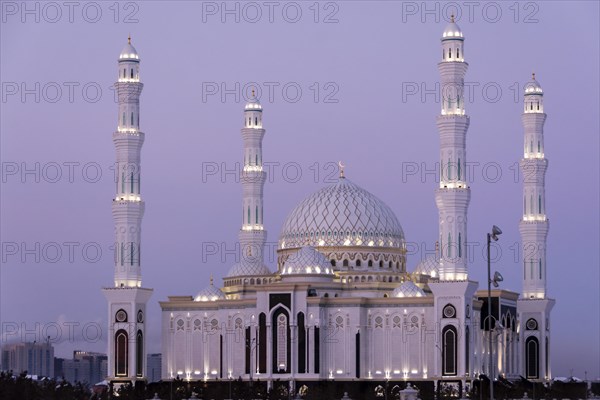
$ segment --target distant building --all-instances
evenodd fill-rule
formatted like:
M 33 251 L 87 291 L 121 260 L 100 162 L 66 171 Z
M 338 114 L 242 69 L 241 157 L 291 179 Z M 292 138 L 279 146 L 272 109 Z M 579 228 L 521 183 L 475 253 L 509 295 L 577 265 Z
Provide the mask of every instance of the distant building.
M 90 384 L 94 384 L 104 380 L 107 375 L 107 354 L 81 351 L 74 351 L 73 355 L 73 359 L 66 359 L 62 361 L 62 376 L 68 381 L 72 383 L 77 382 L 86 382 Z
M 148 382 L 157 382 L 161 380 L 161 376 L 162 354 L 160 353 L 155 353 L 151 354 L 148 354 L 147 359 L 147 376 Z
M 34 375 L 50 377 L 54 377 L 54 347 L 49 343 L 27 342 L 7 345 L 3 347 L 1 358 L 2 370 L 7 371 L 12 371 L 15 373 L 20 373 L 26 371 L 30 375 Z

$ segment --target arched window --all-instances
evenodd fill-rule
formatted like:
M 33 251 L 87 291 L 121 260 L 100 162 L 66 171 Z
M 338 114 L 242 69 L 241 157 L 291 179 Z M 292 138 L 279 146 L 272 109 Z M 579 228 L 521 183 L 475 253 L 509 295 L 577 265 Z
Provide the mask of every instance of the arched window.
M 541 151 L 541 143 L 538 139 L 537 146 L 537 150 L 539 154 Z
M 526 367 L 526 377 L 529 379 L 539 379 L 539 343 L 536 337 L 530 337 L 526 339 L 525 351 L 526 353 L 525 357 Z
M 255 125 L 258 126 L 258 119 L 259 118 L 255 117 Z
M 452 56 L 452 50 L 450 47 L 448 50 L 448 56 L 450 60 Z
M 526 200 L 526 196 L 524 196 L 523 201 L 524 201 L 523 204 L 523 211 L 525 215 L 527 213 Z
M 134 114 L 132 111 L 131 116 L 131 126 L 134 126 Z
M 259 313 L 259 319 L 258 342 L 257 344 L 258 348 L 258 369 L 260 373 L 267 373 L 267 334 L 266 317 L 265 313 Z
M 255 223 L 257 224 L 259 223 L 258 212 L 258 206 L 256 206 L 255 209 Z
M 247 214 L 247 224 L 251 224 L 251 214 L 250 207 L 248 207 Z
M 443 58 L 445 61 L 446 55 L 444 48 L 442 52 L 443 54 Z
M 534 208 L 533 195 L 530 195 L 530 214 L 534 214 Z
M 442 374 L 445 376 L 455 376 L 457 373 L 457 332 L 454 326 L 449 325 L 444 327 L 442 331 L 442 363 L 443 369 Z
M 361 260 L 359 259 L 357 259 L 356 264 L 357 267 L 360 267 L 361 265 Z
M 273 346 L 272 350 L 273 358 L 273 373 L 289 373 L 290 369 L 290 365 L 289 364 L 291 352 L 289 317 L 286 310 L 280 307 L 273 315 L 272 330 L 273 328 L 272 336 Z
M 458 238 L 458 256 L 459 258 L 462 257 L 462 243 L 461 234 L 459 231 Z
M 451 163 L 450 158 L 448 158 L 447 171 L 447 176 L 448 180 L 452 179 L 451 168 Z
M 121 329 L 116 332 L 115 337 L 115 376 L 128 376 L 128 336 L 126 331 Z
M 123 78 L 126 78 L 126 70 L 124 67 L 123 74 Z
M 137 334 L 136 351 L 136 375 L 139 377 L 143 377 L 144 355 L 144 350 L 143 335 L 141 330 L 138 330 Z
M 297 314 L 298 336 L 298 373 L 307 373 L 306 364 L 306 332 L 304 320 L 305 320 L 304 313 L 300 312 Z
M 452 234 L 448 233 L 447 250 L 447 257 L 451 257 L 452 256 L 451 249 L 451 235 Z
M 372 267 L 373 266 L 373 262 L 374 261 L 370 260 L 368 262 L 368 267 Z
M 343 265 L 344 267 L 348 267 L 349 263 L 348 265 L 348 260 L 346 259 L 343 260 Z
M 334 268 L 336 266 L 336 262 L 333 258 L 331 261 L 331 264 Z
M 390 268 L 392 268 L 392 261 L 389 261 L 388 266 Z
M 460 56 L 459 48 L 455 49 L 457 50 L 456 53 L 456 57 L 457 59 L 461 57 Z
M 542 194 L 538 195 L 538 214 L 542 214 L 542 200 L 541 195 Z
M 379 265 L 380 268 L 384 267 L 383 266 L 383 260 L 380 260 Z
M 126 116 L 125 112 L 123 112 L 122 119 L 122 125 L 125 126 L 126 124 Z
M 133 69 L 131 69 L 130 74 L 130 78 L 133 79 L 134 78 L 134 74 Z
M 542 279 L 542 260 L 540 257 L 539 262 L 539 279 Z
M 461 160 L 459 157 L 458 160 L 457 170 L 458 176 L 458 180 L 461 180 Z

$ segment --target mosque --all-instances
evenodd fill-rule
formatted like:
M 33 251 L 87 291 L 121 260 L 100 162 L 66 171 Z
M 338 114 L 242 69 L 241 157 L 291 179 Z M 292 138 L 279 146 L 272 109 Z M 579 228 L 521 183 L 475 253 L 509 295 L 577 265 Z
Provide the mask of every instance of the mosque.
M 463 101 L 464 77 L 468 67 L 465 57 L 463 33 L 453 19 L 442 33 L 439 69 L 442 91 L 446 88 L 437 121 L 440 138 L 440 181 L 434 195 L 439 212 L 439 231 L 435 252 L 413 266 L 407 265 L 405 236 L 401 225 L 391 208 L 363 187 L 344 176 L 342 165 L 338 181 L 307 196 L 290 212 L 278 236 L 277 271 L 272 271 L 264 264 L 263 255 L 267 233 L 264 227 L 263 189 L 267 174 L 263 169 L 263 107 L 254 95 L 244 106 L 241 133 L 243 152 L 241 223 L 239 239 L 242 256 L 223 278 L 223 288 L 212 282 L 194 296 L 175 295 L 159 302 L 162 312 L 162 380 L 211 381 L 237 379 L 266 382 L 285 381 L 294 387 L 313 381 L 330 380 L 351 382 L 374 381 L 429 381 L 465 385 L 482 374 L 509 379 L 521 376 L 538 382 L 551 379 L 549 320 L 554 301 L 546 294 L 546 243 L 548 220 L 546 215 L 544 179 L 547 165 L 543 138 L 544 114 L 542 89 L 535 77 L 526 85 L 522 118 L 524 129 L 524 155 L 520 164 L 523 171 L 534 171 L 534 178 L 524 181 L 522 218 L 519 223 L 524 253 L 522 294 L 493 288 L 489 305 L 487 287 L 469 279 L 467 257 L 468 209 L 471 189 L 466 180 L 466 136 L 470 121 Z M 145 136 L 139 126 L 139 100 L 143 87 L 139 77 L 140 58 L 130 40 L 119 56 L 117 90 L 119 98 L 118 128 L 113 134 L 119 172 L 112 207 L 117 245 L 114 286 L 102 289 L 108 301 L 108 379 L 117 382 L 144 380 L 146 375 L 146 307 L 153 290 L 142 286 L 140 248 L 144 204 L 140 191 L 140 154 Z

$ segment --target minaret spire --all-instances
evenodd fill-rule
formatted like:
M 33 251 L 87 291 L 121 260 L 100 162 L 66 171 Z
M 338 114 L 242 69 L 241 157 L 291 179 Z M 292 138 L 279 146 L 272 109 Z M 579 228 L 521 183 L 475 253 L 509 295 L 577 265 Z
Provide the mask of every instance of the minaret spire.
M 145 208 L 141 193 L 141 150 L 145 136 L 140 129 L 140 97 L 143 87 L 139 77 L 139 56 L 136 50 L 131 44 L 131 36 L 120 54 L 118 61 L 118 78 L 115 86 L 118 97 L 118 116 L 116 130 L 112 136 L 116 152 L 115 175 L 115 194 L 112 200 L 112 213 L 115 226 L 114 261 L 114 287 L 102 289 L 108 301 L 108 380 L 127 382 L 145 379 L 146 355 L 145 337 L 146 305 L 152 293 L 152 289 L 142 287 L 141 226 Z
M 437 118 L 437 125 L 440 136 L 440 183 L 436 193 L 436 202 L 439 212 L 440 280 L 461 281 L 467 279 L 467 212 L 470 199 L 470 189 L 467 184 L 466 171 L 466 135 L 469 125 L 469 117 L 465 114 L 464 89 L 464 78 L 468 65 L 464 60 L 464 38 L 462 32 L 452 17 L 452 21 L 446 28 L 441 39 L 443 56 L 438 66 L 441 77 L 441 114 Z
M 266 232 L 264 228 L 263 211 L 263 190 L 266 177 L 266 173 L 263 169 L 262 142 L 265 132 L 262 123 L 262 107 L 257 97 L 254 89 L 251 90 L 251 97 L 244 107 L 244 124 L 241 130 L 243 142 L 243 151 L 244 161 L 241 176 L 241 181 L 243 189 L 242 210 L 242 226 L 239 233 L 240 251 L 241 257 L 239 261 L 228 273 L 228 277 L 235 276 L 264 275 L 271 273 L 264 264 L 263 255 L 266 238 Z

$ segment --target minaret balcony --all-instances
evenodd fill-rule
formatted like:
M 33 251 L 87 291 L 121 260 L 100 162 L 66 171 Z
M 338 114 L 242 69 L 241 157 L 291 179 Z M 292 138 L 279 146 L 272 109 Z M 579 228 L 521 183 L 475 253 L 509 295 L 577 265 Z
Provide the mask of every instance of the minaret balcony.
M 126 194 L 124 195 L 116 196 L 114 200 L 115 201 L 134 202 L 138 202 L 142 201 L 140 196 L 139 195 L 131 194 Z
M 118 81 L 120 83 L 138 83 L 140 82 L 139 78 L 119 78 Z
M 539 152 L 535 153 L 526 152 L 525 154 L 524 152 L 524 158 L 527 159 L 544 159 L 545 157 L 544 153 L 543 152 Z
M 523 221 L 526 222 L 545 222 L 547 219 L 546 215 L 544 214 L 540 215 L 524 215 L 523 217 Z
M 246 224 L 242 226 L 242 230 L 245 231 L 260 231 L 264 230 L 264 226 L 260 224 Z

